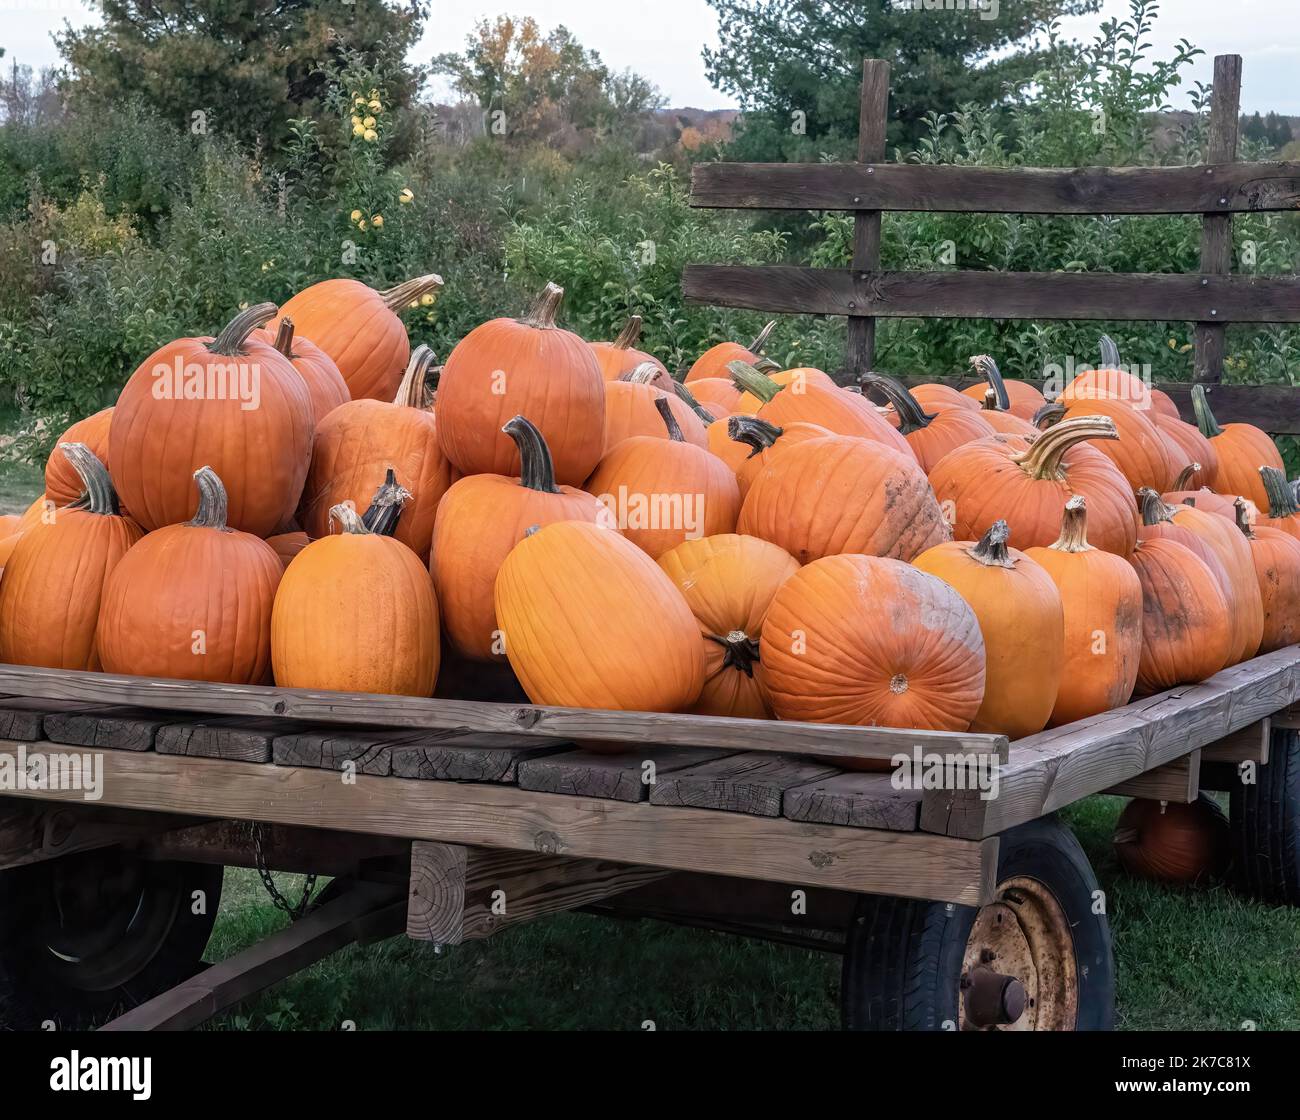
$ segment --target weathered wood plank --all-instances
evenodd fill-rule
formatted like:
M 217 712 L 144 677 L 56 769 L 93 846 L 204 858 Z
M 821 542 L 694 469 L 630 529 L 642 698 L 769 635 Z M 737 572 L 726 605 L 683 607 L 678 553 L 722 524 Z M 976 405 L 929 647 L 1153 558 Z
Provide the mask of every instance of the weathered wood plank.
M 181 718 L 175 714 L 134 707 L 106 707 L 48 713 L 43 720 L 43 730 L 46 738 L 57 743 L 95 748 L 143 751 L 153 749 L 156 734 L 160 728 Z
M 1205 745 L 1201 751 L 1202 762 L 1207 763 L 1251 761 L 1261 765 L 1267 763 L 1272 726 L 1271 718 L 1266 718 L 1249 725 L 1217 741 Z
M 126 842 L 138 843 L 172 830 L 185 828 L 193 822 L 192 818 L 163 813 L 128 811 L 76 803 L 60 804 L 0 797 L 0 870 Z
M 783 803 L 783 815 L 791 819 L 809 822 L 901 831 L 916 831 L 918 824 L 922 795 L 920 789 L 895 789 L 888 773 L 838 773 L 831 777 L 817 780 L 786 790 Z
M 310 729 L 274 735 L 270 757 L 277 765 L 311 767 L 338 771 L 349 763 L 356 772 L 382 776 L 391 773 L 392 765 L 391 751 L 395 746 L 428 741 L 438 735 L 396 732 L 389 730 Z
M 742 753 L 708 761 L 689 767 L 662 774 L 651 789 L 649 798 L 652 804 L 711 809 L 773 817 L 782 815 L 783 794 L 790 788 L 840 773 L 836 768 L 814 761 L 770 755 Z
M 44 720 L 47 714 L 87 710 L 91 705 L 72 696 L 57 698 L 15 695 L 0 702 L 0 738 L 4 738 L 36 742 L 44 739 Z
M 571 744 L 560 742 L 545 743 L 523 735 L 454 735 L 442 738 L 419 733 L 400 743 L 394 743 L 387 748 L 391 761 L 391 773 L 396 776 L 426 780 L 515 783 L 520 762 L 570 750 Z
M 723 757 L 720 752 L 697 748 L 650 746 L 640 750 L 621 753 L 604 753 L 578 749 L 522 761 L 517 769 L 517 782 L 522 790 L 636 802 L 647 800 L 650 789 L 671 772 Z
M 1015 273 L 983 271 L 866 272 L 785 265 L 750 266 L 687 265 L 683 273 L 683 291 L 691 302 L 786 313 L 934 318 L 1201 321 L 1237 323 L 1300 323 L 1300 279 L 1291 276 L 1107 273 Z
M 153 746 L 158 753 L 265 763 L 271 760 L 273 740 L 286 731 L 285 722 L 275 719 L 240 717 L 218 717 L 203 720 L 171 723 L 158 728 Z
M 333 830 L 271 824 L 252 825 L 243 821 L 206 821 L 157 835 L 135 846 L 135 853 L 149 860 L 175 860 L 251 868 L 261 865 L 272 871 L 350 878 L 381 877 L 391 879 L 409 857 L 411 842 L 405 839 L 364 835 Z M 252 828 L 261 829 L 259 850 L 254 848 Z M 122 814 L 128 810 L 111 810 Z
M 857 160 L 861 163 L 873 164 L 885 158 L 890 78 L 890 64 L 882 59 L 863 59 L 863 71 L 860 95 L 859 128 Z M 870 272 L 879 269 L 881 258 L 881 211 L 876 209 L 859 209 L 855 217 L 851 265 L 857 270 Z M 848 320 L 845 359 L 847 368 L 855 377 L 872 369 L 874 364 L 876 325 L 874 318 L 859 316 Z
M 456 784 L 359 775 L 349 784 L 325 770 L 164 755 L 153 752 L 103 752 L 103 804 L 238 820 L 251 820 L 523 851 L 857 891 L 978 905 L 991 898 L 996 873 L 997 841 L 808 824 L 777 818 L 538 793 L 498 784 Z M 24 790 L 11 797 L 59 802 L 80 800 L 77 790 Z M 23 744 L 0 740 L 0 755 L 15 755 Z
M 1201 751 L 1195 750 L 1186 755 L 1110 787 L 1105 793 L 1113 795 L 1166 801 L 1189 804 L 1199 797 L 1199 779 Z

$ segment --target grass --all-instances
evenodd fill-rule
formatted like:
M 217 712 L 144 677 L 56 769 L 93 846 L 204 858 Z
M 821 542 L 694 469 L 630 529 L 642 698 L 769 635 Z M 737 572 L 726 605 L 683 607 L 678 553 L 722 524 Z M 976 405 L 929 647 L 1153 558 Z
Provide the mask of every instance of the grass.
M 572 913 L 510 929 L 492 938 L 441 951 L 401 938 L 349 949 L 295 976 L 214 1023 L 216 1029 L 338 1029 L 349 1019 L 359 1029 L 641 1029 L 648 1020 L 658 1029 L 835 1029 L 838 1025 L 839 957 L 654 922 L 620 922 Z M 1121 1030 L 1238 1030 L 1248 1020 L 1262 1030 L 1300 1030 L 1300 912 L 1244 902 L 1221 885 L 1189 891 L 1136 882 L 1119 873 L 1109 841 L 1122 799 L 1096 796 L 1072 808 L 1067 815 L 1099 875 L 1115 937 Z M 255 873 L 231 870 L 209 956 L 219 960 L 283 926 L 285 919 L 269 902 Z M 301 880 L 283 876 L 287 895 Z

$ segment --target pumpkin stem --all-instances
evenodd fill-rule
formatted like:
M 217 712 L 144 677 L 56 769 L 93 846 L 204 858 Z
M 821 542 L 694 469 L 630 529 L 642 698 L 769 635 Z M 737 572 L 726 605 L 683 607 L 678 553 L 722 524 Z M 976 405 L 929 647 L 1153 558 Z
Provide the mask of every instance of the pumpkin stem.
M 724 648 L 723 668 L 732 667 L 752 678 L 754 673 L 754 664 L 760 660 L 760 650 L 758 640 L 749 637 L 743 630 L 733 630 L 724 635 L 705 633 L 704 638 L 720 645 Z
M 970 362 L 972 366 L 979 375 L 985 378 L 995 396 L 996 404 L 984 407 L 1005 411 L 1009 410 L 1010 403 L 1004 381 L 996 362 L 990 355 L 977 355 L 970 358 Z
M 985 390 L 981 406 L 981 410 L 994 411 L 1006 411 L 998 405 L 996 392 L 992 387 Z
M 731 440 L 749 445 L 753 449 L 747 458 L 752 458 L 773 445 L 783 433 L 784 429 L 756 416 L 737 414 L 728 418 L 727 423 L 728 435 Z
M 1058 423 L 1065 417 L 1066 407 L 1058 402 L 1048 402 L 1036 410 L 1031 420 L 1034 427 L 1044 430 Z
M 228 515 L 228 499 L 226 490 L 221 480 L 210 467 L 205 465 L 197 470 L 193 475 L 199 491 L 199 501 L 195 517 L 188 524 L 192 526 L 210 528 L 220 531 L 228 531 L 227 519 Z
M 764 403 L 770 402 L 781 390 L 782 386 L 750 364 L 740 361 L 727 362 L 727 368 L 731 375 L 733 383 L 740 389 L 751 394 Z
M 1256 538 L 1251 524 L 1246 503 L 1240 496 L 1234 499 L 1234 514 L 1236 525 L 1246 538 L 1252 540 Z
M 351 504 L 344 502 L 331 507 L 329 514 L 330 521 L 338 523 L 342 532 L 359 535 L 370 535 L 370 530 Z
M 685 442 L 684 436 L 670 405 L 670 399 L 665 395 L 656 399 L 654 403 L 667 429 L 669 441 Z
M 1158 492 L 1151 488 L 1143 487 L 1138 490 L 1137 495 L 1139 508 L 1143 525 L 1149 526 L 1171 521 L 1177 508 L 1166 503 Z
M 255 305 L 240 312 L 221 330 L 213 341 L 207 345 L 208 352 L 222 356 L 237 356 L 241 354 L 248 337 L 253 330 L 266 324 L 278 312 L 276 305 L 268 302 Z
M 81 482 L 82 493 L 76 503 L 77 508 L 101 515 L 120 515 L 118 498 L 107 470 L 103 464 L 87 445 L 78 442 L 60 443 L 58 447 L 76 472 Z
M 760 355 L 767 342 L 770 335 L 777 324 L 777 320 L 773 320 L 766 323 L 747 348 L 749 352 L 755 355 Z
M 1087 509 L 1085 496 L 1078 494 L 1069 499 L 1064 506 L 1060 534 L 1056 542 L 1049 546 L 1052 549 L 1068 553 L 1080 553 L 1096 550 L 1088 543 L 1086 533 Z
M 564 295 L 564 289 L 552 282 L 548 282 L 533 304 L 528 313 L 521 321 L 525 325 L 538 329 L 554 329 L 556 325 L 556 317 Z
M 1173 492 L 1189 489 L 1194 475 L 1202 469 L 1201 464 L 1193 462 L 1181 470 L 1172 487 Z
M 619 380 L 635 384 L 650 384 L 658 375 L 661 369 L 653 362 L 648 361 L 640 363 L 631 370 L 620 376 Z
M 562 493 L 556 484 L 552 457 L 545 439 L 537 427 L 521 415 L 516 415 L 502 427 L 502 431 L 511 437 L 519 452 L 521 464 L 521 485 L 535 491 L 551 494 Z
M 287 317 L 282 317 L 273 344 L 274 348 L 286 358 L 292 358 L 292 345 L 295 328 L 291 319 Z
M 399 484 L 393 469 L 389 467 L 386 471 L 385 480 L 377 489 L 370 505 L 361 519 L 366 530 L 376 535 L 390 536 L 394 533 L 405 503 L 411 499 L 411 493 Z
M 1010 557 L 1007 545 L 1009 537 L 1009 525 L 1004 519 L 998 519 L 979 541 L 967 550 L 968 555 L 983 565 L 1010 568 L 1015 567 L 1015 561 Z
M 1076 445 L 1087 440 L 1097 439 L 1118 440 L 1119 436 L 1113 420 L 1106 416 L 1085 415 L 1054 424 L 1035 440 L 1028 450 L 1011 458 L 1034 479 L 1064 481 L 1066 476 L 1062 463 L 1065 454 Z
M 1272 466 L 1261 466 L 1259 471 L 1268 500 L 1268 517 L 1273 518 L 1282 518 L 1300 513 L 1300 506 L 1283 472 Z
M 443 280 L 438 274 L 429 274 L 409 280 L 390 289 L 378 293 L 390 311 L 398 313 L 414 301 L 418 301 L 423 296 L 439 289 L 443 286 Z
M 1200 384 L 1194 384 L 1191 390 L 1192 403 L 1197 425 L 1203 435 L 1209 440 L 1223 434 L 1223 430 L 1216 420 L 1210 407 L 1204 386 Z
M 673 386 L 675 394 L 697 415 L 706 426 L 712 424 L 717 418 L 702 405 L 686 385 L 680 382 L 674 381 Z
M 617 349 L 628 349 L 634 347 L 639 340 L 643 322 L 641 315 L 632 314 L 628 319 L 611 345 Z
M 1103 369 L 1118 369 L 1121 364 L 1121 357 L 1117 344 L 1110 336 L 1103 334 L 1099 340 L 1099 346 L 1101 358 L 1101 365 Z
M 427 407 L 426 378 L 430 370 L 437 362 L 436 354 L 426 345 L 420 345 L 412 353 L 405 372 L 393 401 L 394 405 L 410 407 L 423 410 Z
M 906 387 L 894 379 L 875 373 L 865 373 L 858 379 L 864 390 L 875 388 L 893 406 L 899 418 L 899 432 L 904 436 L 927 427 L 938 415 L 926 413 L 919 403 Z

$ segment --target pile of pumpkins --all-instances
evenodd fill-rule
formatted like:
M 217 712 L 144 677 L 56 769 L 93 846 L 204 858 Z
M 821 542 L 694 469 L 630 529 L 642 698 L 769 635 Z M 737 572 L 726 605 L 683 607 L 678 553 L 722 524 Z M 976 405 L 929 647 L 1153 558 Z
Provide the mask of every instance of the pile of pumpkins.
M 1210 674 L 1300 638 L 1300 511 L 1270 437 L 1249 425 L 1216 423 L 1202 389 L 1194 390 L 1197 424 L 1184 423 L 1167 396 L 1124 371 L 1109 339 L 1099 368 L 1081 373 L 1051 403 L 1031 384 L 1003 379 L 990 357 L 972 359 L 981 381 L 964 391 L 870 375 L 848 388 L 816 368 L 782 369 L 762 356 L 762 341 L 714 345 L 679 378 L 638 345 L 637 317 L 611 342 L 588 342 L 556 324 L 563 291 L 551 283 L 524 317 L 492 319 L 467 333 L 440 368 L 426 346 L 412 350 L 399 312 L 441 285 L 432 275 L 380 293 L 354 280 L 326 280 L 287 301 L 244 309 L 214 338 L 183 338 L 158 349 L 128 378 L 115 406 L 72 425 L 48 460 L 45 493 L 0 542 L 0 660 L 67 669 L 286 687 L 431 696 L 443 661 L 507 663 L 530 700 L 539 704 L 1028 735 Z

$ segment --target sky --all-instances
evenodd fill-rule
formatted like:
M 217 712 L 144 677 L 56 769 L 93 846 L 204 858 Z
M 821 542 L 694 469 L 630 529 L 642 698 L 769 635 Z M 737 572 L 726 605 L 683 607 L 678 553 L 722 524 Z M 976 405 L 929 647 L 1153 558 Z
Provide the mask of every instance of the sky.
M 598 51 L 606 63 L 616 69 L 631 68 L 655 81 L 673 107 L 731 108 L 730 98 L 709 86 L 700 54 L 701 46 L 717 44 L 717 16 L 703 0 L 434 0 L 415 58 L 421 62 L 444 51 L 461 49 L 476 20 L 502 13 L 532 17 L 546 29 L 563 22 L 583 44 Z M 1214 53 L 1240 53 L 1244 59 L 1242 105 L 1247 112 L 1273 110 L 1300 116 L 1300 84 L 1294 79 L 1300 67 L 1300 23 L 1293 0 L 1164 0 L 1153 38 L 1154 56 L 1167 57 L 1178 40 L 1184 37 L 1207 52 L 1191 71 L 1191 80 L 1210 80 Z M 95 21 L 95 15 L 78 0 L 0 0 L 0 46 L 6 49 L 4 64 L 54 65 L 59 60 L 50 35 L 67 21 L 77 27 Z M 1069 20 L 1065 28 L 1075 38 L 1089 38 L 1103 18 L 1127 16 L 1129 0 L 1106 0 L 1099 15 Z

